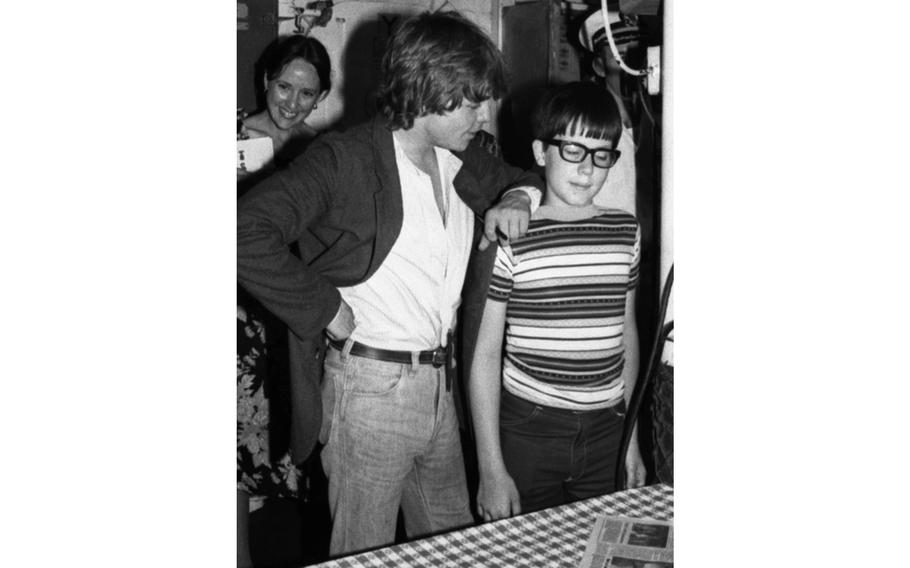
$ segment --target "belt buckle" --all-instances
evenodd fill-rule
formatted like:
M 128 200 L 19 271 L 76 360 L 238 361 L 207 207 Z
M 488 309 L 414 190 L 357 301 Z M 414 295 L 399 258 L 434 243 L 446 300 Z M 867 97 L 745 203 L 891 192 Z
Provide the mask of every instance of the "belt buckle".
M 432 363 L 433 367 L 438 368 L 442 366 L 446 363 L 446 349 L 439 347 L 433 351 L 431 364 Z

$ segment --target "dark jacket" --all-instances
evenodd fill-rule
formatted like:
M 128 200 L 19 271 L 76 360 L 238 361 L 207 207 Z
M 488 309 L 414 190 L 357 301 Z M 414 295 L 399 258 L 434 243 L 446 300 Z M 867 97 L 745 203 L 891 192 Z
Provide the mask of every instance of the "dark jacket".
M 291 451 L 295 463 L 304 460 L 314 447 L 321 422 L 321 398 L 319 392 L 324 351 L 323 330 L 334 317 L 341 302 L 337 287 L 354 285 L 365 281 L 377 270 L 396 241 L 402 222 L 402 198 L 391 131 L 377 120 L 340 133 L 322 134 L 298 159 L 251 190 L 238 202 L 238 282 L 286 324 L 290 330 L 291 386 Z M 464 164 L 453 182 L 456 192 L 474 212 L 481 215 L 505 188 L 526 185 L 544 189 L 540 177 L 506 165 L 473 142 L 465 151 L 456 153 Z M 298 242 L 301 259 L 290 253 L 289 244 Z

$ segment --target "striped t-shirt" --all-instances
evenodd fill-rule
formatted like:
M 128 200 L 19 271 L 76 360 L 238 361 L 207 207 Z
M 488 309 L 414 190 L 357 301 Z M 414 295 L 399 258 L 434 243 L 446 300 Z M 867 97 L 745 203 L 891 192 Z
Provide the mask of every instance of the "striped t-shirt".
M 622 371 L 624 362 L 623 334 L 626 296 L 637 284 L 640 258 L 640 229 L 634 216 L 622 210 L 591 207 L 579 210 L 541 206 L 533 216 L 526 234 L 498 250 L 488 297 L 493 300 L 507 302 L 506 315 L 505 356 L 502 368 L 503 388 L 516 396 L 544 406 L 582 410 L 607 408 L 619 402 L 623 395 Z

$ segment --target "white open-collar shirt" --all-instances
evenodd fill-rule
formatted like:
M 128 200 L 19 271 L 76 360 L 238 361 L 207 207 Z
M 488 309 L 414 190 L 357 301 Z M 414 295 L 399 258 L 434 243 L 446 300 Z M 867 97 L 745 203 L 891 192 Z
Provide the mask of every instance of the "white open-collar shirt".
M 447 149 L 435 148 L 447 218 L 444 225 L 435 199 L 431 178 L 410 161 L 393 132 L 394 147 L 402 194 L 403 221 L 400 233 L 390 252 L 376 272 L 366 281 L 354 286 L 338 288 L 342 297 L 354 314 L 355 326 L 351 339 L 376 348 L 409 351 L 429 350 L 445 344 L 448 330 L 454 327 L 470 251 L 474 227 L 474 214 L 457 194 L 452 183 L 463 163 Z

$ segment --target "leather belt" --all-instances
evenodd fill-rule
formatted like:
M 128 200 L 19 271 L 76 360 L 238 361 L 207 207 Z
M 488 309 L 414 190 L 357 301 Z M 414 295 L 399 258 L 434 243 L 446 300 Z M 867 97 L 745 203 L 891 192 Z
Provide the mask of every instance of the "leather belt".
M 381 361 L 405 364 L 412 364 L 412 352 L 389 350 L 371 347 L 354 341 L 349 354 Z M 429 364 L 436 368 L 441 367 L 446 364 L 447 358 L 447 348 L 439 347 L 433 350 L 421 351 L 418 355 L 418 360 L 419 364 Z M 339 351 L 343 351 L 345 341 L 341 341 L 328 339 L 329 345 Z

